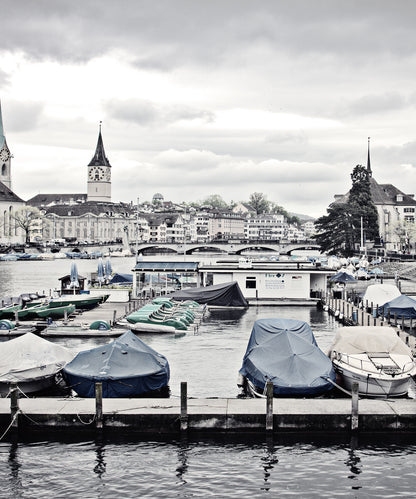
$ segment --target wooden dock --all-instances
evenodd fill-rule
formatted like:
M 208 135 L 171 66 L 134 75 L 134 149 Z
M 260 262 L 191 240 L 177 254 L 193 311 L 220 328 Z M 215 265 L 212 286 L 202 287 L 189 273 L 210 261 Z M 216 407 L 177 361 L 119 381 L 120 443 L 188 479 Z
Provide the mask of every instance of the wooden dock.
M 353 413 L 351 399 L 346 398 L 334 399 L 273 399 L 272 411 L 267 428 L 267 400 L 260 399 L 187 399 L 185 412 L 182 400 L 178 398 L 160 399 L 104 399 L 100 412 L 94 399 L 70 398 L 25 398 L 18 400 L 18 408 L 11 414 L 11 399 L 0 399 L 0 432 L 4 435 L 9 432 L 31 435 L 37 432 L 68 432 L 97 431 L 120 432 L 124 435 L 133 433 L 158 435 L 163 434 L 179 434 L 184 431 L 192 433 L 260 433 L 267 432 L 277 434 L 281 432 L 352 432 Z M 416 432 L 416 404 L 414 400 L 406 399 L 392 399 L 382 400 L 360 399 L 356 419 L 357 424 L 356 429 L 363 433 L 370 432 Z
M 378 305 L 369 304 L 363 308 L 358 307 L 348 300 L 327 296 L 321 299 L 320 305 L 322 306 L 341 323 L 346 326 L 392 326 L 396 331 L 398 335 L 411 349 L 415 357 L 416 355 L 416 320 L 414 323 L 398 319 L 397 316 L 385 317 L 378 314 Z

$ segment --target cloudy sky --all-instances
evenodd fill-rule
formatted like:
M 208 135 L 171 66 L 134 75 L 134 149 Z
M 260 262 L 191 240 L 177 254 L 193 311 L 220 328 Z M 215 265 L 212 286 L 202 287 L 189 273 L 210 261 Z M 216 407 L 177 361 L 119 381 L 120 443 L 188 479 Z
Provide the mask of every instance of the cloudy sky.
M 100 120 L 107 157 L 112 165 L 112 201 L 150 200 L 157 191 L 173 202 L 199 200 L 218 193 L 226 202 L 248 200 L 252 192 L 263 192 L 267 198 L 293 212 L 321 216 L 335 195 L 350 189 L 350 174 L 355 164 L 367 164 L 367 139 L 370 135 L 373 174 L 379 183 L 392 183 L 408 194 L 416 192 L 416 31 L 414 27 L 416 4 L 413 0 L 251 0 L 85 0 L 74 2 L 50 0 L 2 0 L 2 35 L 0 39 L 0 95 L 6 139 L 13 155 L 12 170 L 13 190 L 25 200 L 39 193 L 66 192 L 87 192 L 87 165 L 94 154 Z

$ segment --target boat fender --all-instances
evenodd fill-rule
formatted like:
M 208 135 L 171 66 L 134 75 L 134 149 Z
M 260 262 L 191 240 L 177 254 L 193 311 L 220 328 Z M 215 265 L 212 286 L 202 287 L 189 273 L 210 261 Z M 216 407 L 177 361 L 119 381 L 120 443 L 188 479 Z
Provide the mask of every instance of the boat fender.
M 4 319 L 2 320 L 0 320 L 0 330 L 10 330 L 15 328 L 15 324 L 10 321 L 11 320 Z
M 89 329 L 99 330 L 103 331 L 105 330 L 107 331 L 111 329 L 111 328 L 110 324 L 106 321 L 98 320 L 99 321 L 95 321 L 90 325 Z

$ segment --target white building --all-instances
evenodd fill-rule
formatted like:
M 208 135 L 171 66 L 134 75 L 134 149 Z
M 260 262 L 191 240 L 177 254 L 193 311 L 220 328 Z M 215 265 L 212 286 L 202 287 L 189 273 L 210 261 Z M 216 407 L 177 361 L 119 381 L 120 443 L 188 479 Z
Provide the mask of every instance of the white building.
M 3 125 L 2 112 L 0 103 L 0 244 L 5 245 L 25 243 L 25 235 L 23 230 L 16 223 L 14 216 L 16 211 L 25 206 L 25 202 L 12 191 L 11 161 L 12 157 L 6 141 Z

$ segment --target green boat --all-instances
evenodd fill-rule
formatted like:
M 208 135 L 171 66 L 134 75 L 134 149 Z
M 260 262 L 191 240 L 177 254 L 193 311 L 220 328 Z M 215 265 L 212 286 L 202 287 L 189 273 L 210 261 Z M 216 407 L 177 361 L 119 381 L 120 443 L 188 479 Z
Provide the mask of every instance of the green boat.
M 67 317 L 75 311 L 75 305 L 73 304 L 57 307 L 51 307 L 50 305 L 46 308 L 42 310 L 37 310 L 37 318 L 45 318 L 60 319 L 65 317 L 65 314 Z
M 68 316 L 75 311 L 75 305 L 71 304 L 56 307 L 49 304 L 38 305 L 21 309 L 22 310 L 17 311 L 18 320 L 29 320 L 44 319 L 49 317 L 53 319 L 57 319 L 64 318 L 66 313 L 67 317 Z
M 22 308 L 22 309 L 17 311 L 17 316 L 18 320 L 33 320 L 38 318 L 37 312 L 38 314 L 38 312 L 48 308 L 48 305 L 37 305 L 35 306 Z
M 16 304 L 18 305 L 11 305 L 0 308 L 0 319 L 14 319 L 15 317 L 15 312 L 21 309 L 22 305 L 20 304 Z
M 106 301 L 110 294 L 105 294 L 98 296 L 92 296 L 85 294 L 81 295 L 64 295 L 58 298 L 54 298 L 48 303 L 52 307 L 57 307 L 66 306 L 71 304 L 75 305 L 75 309 L 91 309 Z

